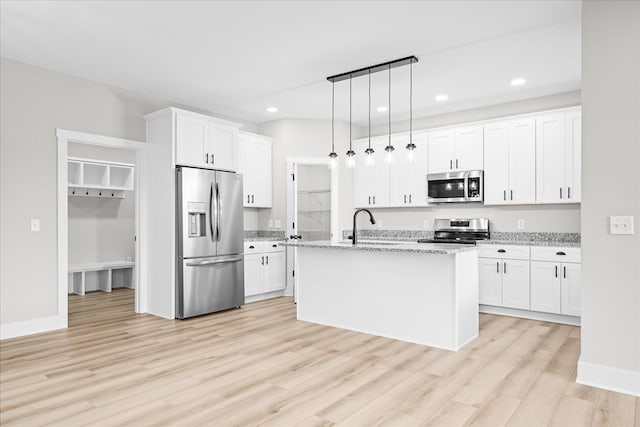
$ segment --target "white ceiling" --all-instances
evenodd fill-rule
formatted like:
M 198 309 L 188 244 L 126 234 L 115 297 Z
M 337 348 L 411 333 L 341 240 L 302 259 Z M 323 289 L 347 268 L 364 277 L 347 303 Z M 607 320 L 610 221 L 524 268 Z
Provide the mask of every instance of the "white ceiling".
M 325 77 L 415 54 L 420 60 L 414 67 L 414 117 L 580 89 L 580 1 L 322 1 L 235 1 L 231 2 L 195 1 L 86 1 L 0 2 L 0 52 L 1 56 L 148 95 L 250 121 L 261 122 L 278 118 L 331 118 L 331 85 Z M 392 70 L 392 115 L 394 120 L 408 119 L 408 66 Z M 387 103 L 388 75 L 384 72 L 372 76 L 373 122 L 386 120 L 386 113 L 377 113 L 374 108 Z M 363 77 L 353 81 L 354 120 L 363 124 L 367 116 L 367 79 Z M 336 84 L 336 117 L 348 119 L 348 81 Z M 527 85 L 512 88 L 509 83 L 513 77 L 526 77 Z M 439 104 L 433 97 L 441 92 L 449 95 L 449 100 Z M 265 111 L 272 104 L 280 109 L 276 114 Z

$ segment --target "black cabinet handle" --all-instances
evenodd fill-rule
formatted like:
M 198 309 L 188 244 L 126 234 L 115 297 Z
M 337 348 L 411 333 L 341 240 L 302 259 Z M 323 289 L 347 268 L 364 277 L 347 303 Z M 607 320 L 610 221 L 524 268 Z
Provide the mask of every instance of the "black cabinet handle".
M 503 198 L 505 202 L 506 200 L 506 190 L 503 190 Z
M 249 249 L 254 249 L 255 248 L 252 244 L 251 246 L 250 244 Z
M 498 249 L 497 252 L 500 253 L 506 253 L 506 250 L 502 249 Z
M 555 253 L 557 254 L 555 255 L 564 256 L 567 254 L 565 252 L 561 251 Z
M 506 264 L 506 262 L 504 262 L 503 265 L 503 270 L 505 274 L 507 273 Z
M 560 199 L 564 198 L 563 197 L 562 187 L 561 189 L 560 187 Z
M 405 193 L 404 198 L 404 202 L 406 205 L 407 201 L 407 197 Z
M 510 190 L 510 200 L 513 200 L 513 190 Z
M 558 267 L 556 264 L 555 269 L 555 276 L 557 279 L 558 275 Z
M 247 203 L 250 203 L 250 195 L 247 195 Z
M 277 244 L 273 244 L 272 246 L 273 248 L 277 248 Z
M 571 198 L 570 187 L 568 187 L 567 190 L 567 198 L 569 199 Z
M 251 194 L 251 203 L 255 203 L 254 199 L 255 199 L 253 194 L 252 196 Z
M 269 258 L 270 257 L 266 256 L 266 263 L 268 266 L 269 262 Z
M 261 258 L 261 264 L 264 265 L 264 262 L 265 258 L 263 255 Z
M 458 160 L 457 158 L 455 164 L 456 162 L 456 170 L 459 166 L 458 165 Z
M 453 169 L 453 160 L 450 160 L 450 169 Z
M 375 206 L 375 196 L 373 196 L 373 203 Z
M 369 196 L 368 199 L 368 204 L 371 205 L 371 196 Z
M 499 266 L 499 262 L 496 262 L 497 271 L 498 275 L 500 273 Z
M 411 205 L 412 201 L 412 196 L 410 193 L 409 198 L 409 202 Z
M 213 152 L 211 155 L 211 164 L 214 164 L 215 163 L 214 158 L 215 158 Z
M 563 278 L 567 279 L 566 278 L 566 266 L 563 266 Z

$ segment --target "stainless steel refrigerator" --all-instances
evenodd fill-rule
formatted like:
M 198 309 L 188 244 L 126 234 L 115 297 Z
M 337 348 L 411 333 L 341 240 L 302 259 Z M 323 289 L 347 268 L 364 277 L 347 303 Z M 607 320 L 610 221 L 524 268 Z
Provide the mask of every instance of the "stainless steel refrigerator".
M 242 175 L 226 172 L 184 167 L 177 167 L 177 246 L 176 317 L 182 319 L 241 306 L 244 302 L 244 285 Z

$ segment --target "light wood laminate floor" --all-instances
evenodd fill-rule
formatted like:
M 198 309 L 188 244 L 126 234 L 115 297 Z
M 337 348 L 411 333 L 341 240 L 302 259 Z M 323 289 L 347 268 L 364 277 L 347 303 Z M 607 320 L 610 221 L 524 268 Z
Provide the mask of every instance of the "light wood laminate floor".
M 298 321 L 291 298 L 280 298 L 247 305 L 241 309 L 183 321 L 173 321 L 133 313 L 133 292 L 119 289 L 110 294 L 100 293 L 69 297 L 70 329 L 3 341 L 0 345 L 0 424 L 37 426 L 124 425 L 246 426 L 257 425 L 290 426 L 333 425 L 366 426 L 381 425 L 398 426 L 429 425 L 452 426 L 640 426 L 640 399 L 576 384 L 576 364 L 580 350 L 579 328 L 543 322 L 491 315 L 480 315 L 480 337 L 456 353 Z

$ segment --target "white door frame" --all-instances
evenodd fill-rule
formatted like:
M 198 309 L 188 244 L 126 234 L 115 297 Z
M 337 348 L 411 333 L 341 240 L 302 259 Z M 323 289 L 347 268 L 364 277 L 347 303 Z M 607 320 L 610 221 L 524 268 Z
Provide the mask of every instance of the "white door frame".
M 142 152 L 147 143 L 61 129 L 56 129 L 57 145 L 57 230 L 58 252 L 58 317 L 64 324 L 64 328 L 68 327 L 68 190 L 68 174 L 67 170 L 68 142 L 132 151 L 136 152 L 136 170 L 134 182 L 135 200 L 135 225 L 136 231 L 135 252 L 136 256 L 135 301 L 135 311 L 139 313 L 144 312 L 147 290 L 147 285 L 144 279 L 143 265 L 141 261 L 144 255 L 144 247 L 141 243 L 140 233 L 141 229 L 141 218 L 140 211 L 142 196 L 140 178 L 143 174 L 139 172 L 144 166 L 142 160 Z
M 296 233 L 297 227 L 293 227 L 297 210 L 297 199 L 296 194 L 297 182 L 292 179 L 297 170 L 297 165 L 325 165 L 328 169 L 331 159 L 323 157 L 286 157 L 287 166 L 286 209 L 287 222 L 286 231 L 286 237 Z M 330 170 L 331 174 L 331 210 L 330 214 L 331 222 L 331 241 L 342 241 L 339 229 L 339 202 L 338 181 L 339 183 L 338 166 Z M 295 248 L 287 247 L 286 267 L 287 275 L 285 295 L 293 295 L 295 279 L 293 276 L 295 255 Z

